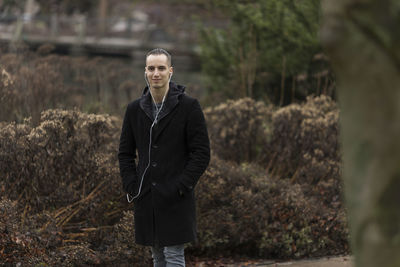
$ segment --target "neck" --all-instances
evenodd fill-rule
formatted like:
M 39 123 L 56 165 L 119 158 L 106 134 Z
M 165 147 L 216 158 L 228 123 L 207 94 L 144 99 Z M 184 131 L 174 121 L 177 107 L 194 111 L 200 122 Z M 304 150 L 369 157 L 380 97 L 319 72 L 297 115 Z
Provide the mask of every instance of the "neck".
M 163 100 L 164 96 L 168 93 L 169 87 L 170 86 L 165 86 L 167 87 L 159 88 L 150 88 L 152 96 L 153 97 L 155 102 L 157 103 L 161 103 Z

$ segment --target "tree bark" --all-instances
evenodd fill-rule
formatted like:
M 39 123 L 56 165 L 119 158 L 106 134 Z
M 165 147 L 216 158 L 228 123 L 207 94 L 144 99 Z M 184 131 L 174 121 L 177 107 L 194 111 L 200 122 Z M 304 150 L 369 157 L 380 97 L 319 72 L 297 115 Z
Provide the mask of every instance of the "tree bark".
M 323 3 L 323 25 L 321 29 L 322 42 L 329 56 L 338 81 L 338 95 L 340 110 L 340 127 L 343 157 L 343 173 L 345 192 L 345 198 L 348 210 L 352 249 L 355 256 L 356 267 L 400 267 L 400 87 L 400 5 L 394 0 L 325 0 Z

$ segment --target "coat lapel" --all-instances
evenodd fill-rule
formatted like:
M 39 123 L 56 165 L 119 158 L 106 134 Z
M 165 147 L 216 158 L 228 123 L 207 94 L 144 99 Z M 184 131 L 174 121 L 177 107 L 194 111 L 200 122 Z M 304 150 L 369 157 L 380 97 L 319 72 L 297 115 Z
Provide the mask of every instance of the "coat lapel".
M 153 105 L 151 97 L 149 92 L 148 89 L 146 93 L 146 89 L 148 88 L 145 88 L 145 92 L 142 96 L 139 103 L 141 108 L 145 113 L 150 120 L 153 121 L 152 109 L 152 105 Z
M 176 113 L 177 112 L 176 105 L 175 105 L 172 110 L 164 115 L 158 122 L 155 126 L 154 130 L 154 137 L 153 142 L 156 142 L 158 138 L 162 132 L 170 122 L 172 120 Z
M 170 88 L 166 99 L 158 117 L 157 122 L 153 128 L 154 132 L 154 136 L 153 141 L 156 141 L 161 133 L 169 123 L 174 116 L 176 112 L 176 107 L 179 102 L 179 96 L 183 93 L 185 88 L 182 86 L 178 86 L 174 83 L 170 83 Z M 140 101 L 140 106 L 150 120 L 152 121 L 154 120 L 153 115 L 153 109 L 152 111 L 153 106 L 152 99 L 148 87 L 146 87 Z

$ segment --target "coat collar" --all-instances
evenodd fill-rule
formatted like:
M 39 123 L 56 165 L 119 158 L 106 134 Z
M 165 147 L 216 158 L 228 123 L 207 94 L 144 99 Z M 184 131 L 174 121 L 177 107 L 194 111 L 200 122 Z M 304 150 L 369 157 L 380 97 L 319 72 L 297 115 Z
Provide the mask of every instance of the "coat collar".
M 162 120 L 162 119 L 172 111 L 178 103 L 181 95 L 184 94 L 185 88 L 185 86 L 174 84 L 176 83 L 170 82 L 169 85 L 169 89 L 162 109 L 159 114 L 158 121 Z M 153 120 L 152 109 L 152 97 L 151 97 L 149 88 L 146 86 L 143 91 L 142 98 L 141 96 L 140 102 L 140 106 L 141 108 L 151 120 Z

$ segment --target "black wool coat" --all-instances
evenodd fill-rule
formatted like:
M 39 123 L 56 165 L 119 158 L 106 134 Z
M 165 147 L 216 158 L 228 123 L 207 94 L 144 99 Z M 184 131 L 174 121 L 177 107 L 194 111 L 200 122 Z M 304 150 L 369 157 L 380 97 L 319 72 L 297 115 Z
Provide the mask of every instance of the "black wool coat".
M 124 117 L 118 155 L 122 180 L 123 189 L 132 196 L 137 196 L 143 176 L 143 181 L 139 196 L 134 201 L 135 238 L 137 244 L 148 245 L 170 246 L 190 242 L 196 240 L 196 218 L 194 189 L 200 177 L 207 167 L 210 159 L 210 145 L 204 116 L 199 103 L 196 99 L 187 96 L 184 92 L 185 87 L 170 82 L 170 87 L 165 101 L 157 121 L 150 134 L 151 126 L 153 122 L 152 101 L 148 88 L 144 90 L 142 97 L 129 104 Z M 138 161 L 135 159 L 138 154 Z M 151 145 L 149 146 L 151 136 Z

